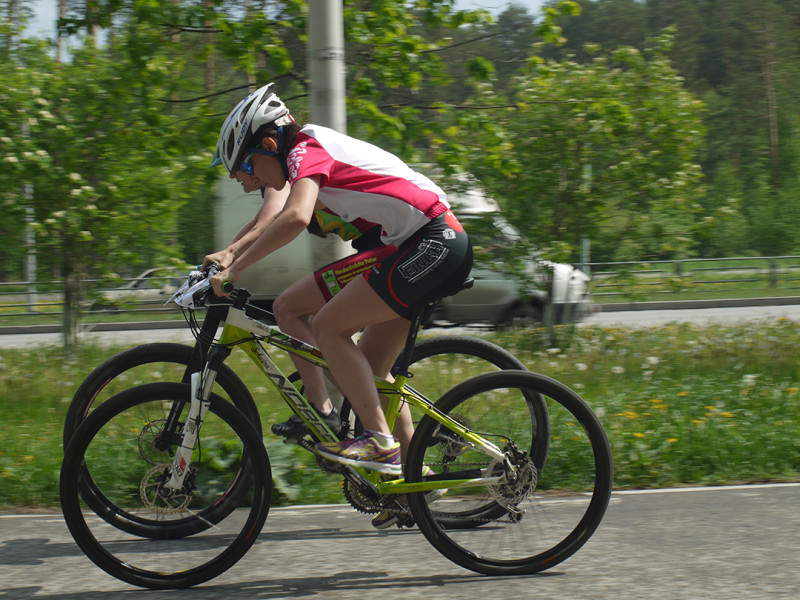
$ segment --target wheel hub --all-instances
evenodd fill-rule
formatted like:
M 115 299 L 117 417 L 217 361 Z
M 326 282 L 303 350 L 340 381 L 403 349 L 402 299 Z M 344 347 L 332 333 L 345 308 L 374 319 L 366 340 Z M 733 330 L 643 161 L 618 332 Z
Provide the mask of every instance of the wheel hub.
M 183 488 L 167 495 L 164 485 L 170 476 L 171 464 L 162 464 L 154 465 L 143 477 L 139 485 L 140 498 L 144 506 L 156 513 L 163 515 L 184 512 L 192 498 L 191 483 L 193 472 L 187 474 Z

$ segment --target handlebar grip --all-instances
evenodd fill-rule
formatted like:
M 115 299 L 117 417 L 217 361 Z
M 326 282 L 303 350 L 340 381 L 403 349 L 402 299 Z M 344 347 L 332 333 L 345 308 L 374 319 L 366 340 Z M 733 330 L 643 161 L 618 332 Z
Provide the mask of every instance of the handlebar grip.
M 229 294 L 233 292 L 235 288 L 234 283 L 230 281 L 223 281 L 221 290 L 227 294 Z

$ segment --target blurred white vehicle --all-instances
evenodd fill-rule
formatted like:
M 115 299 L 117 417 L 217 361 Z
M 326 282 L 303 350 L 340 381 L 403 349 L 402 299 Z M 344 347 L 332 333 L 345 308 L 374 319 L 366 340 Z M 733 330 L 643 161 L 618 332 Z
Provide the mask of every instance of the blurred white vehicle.
M 91 310 L 117 310 L 127 305 L 148 304 L 154 304 L 159 306 L 166 302 L 184 281 L 186 272 L 170 267 L 158 267 L 148 269 L 137 276 L 114 288 L 104 288 L 98 292 L 99 296 L 90 300 Z
M 588 313 L 588 276 L 582 271 L 570 265 L 538 259 L 532 255 L 525 265 L 525 280 L 533 282 L 524 285 L 495 270 L 482 265 L 477 261 L 471 273 L 475 281 L 473 287 L 443 300 L 431 319 L 457 324 L 487 323 L 494 326 L 527 325 L 536 322 L 543 322 L 548 302 L 547 286 L 551 286 L 553 322 L 560 323 L 578 320 Z M 470 232 L 469 222 L 480 219 L 491 219 L 500 239 L 486 240 L 474 239 L 473 246 L 509 245 L 520 238 L 518 231 L 495 212 L 498 205 L 474 188 L 464 194 L 447 194 L 456 214 Z

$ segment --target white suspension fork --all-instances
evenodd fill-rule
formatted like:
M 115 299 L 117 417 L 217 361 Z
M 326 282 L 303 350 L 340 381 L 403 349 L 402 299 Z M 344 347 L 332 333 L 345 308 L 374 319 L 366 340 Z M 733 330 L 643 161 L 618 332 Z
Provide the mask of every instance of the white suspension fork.
M 188 472 L 202 423 L 210 404 L 210 396 L 217 372 L 209 373 L 203 378 L 204 384 L 201 391 L 201 381 L 200 372 L 192 373 L 190 385 L 191 391 L 191 404 L 184 428 L 182 441 L 176 452 L 172 464 L 170 478 L 164 485 L 165 490 L 173 492 L 183 489 L 186 476 Z

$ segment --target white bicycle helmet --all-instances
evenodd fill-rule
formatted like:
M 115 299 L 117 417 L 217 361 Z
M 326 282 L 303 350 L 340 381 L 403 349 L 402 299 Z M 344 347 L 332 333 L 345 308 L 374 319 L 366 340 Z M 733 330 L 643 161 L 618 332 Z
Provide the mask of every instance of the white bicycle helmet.
M 210 166 L 222 164 L 230 174 L 238 168 L 248 148 L 253 146 L 253 136 L 263 125 L 274 124 L 279 132 L 279 152 L 282 153 L 282 126 L 287 125 L 293 122 L 288 108 L 273 91 L 274 84 L 270 83 L 250 94 L 238 103 L 225 120 L 221 128 L 214 158 Z

